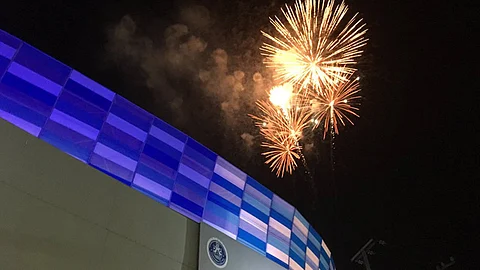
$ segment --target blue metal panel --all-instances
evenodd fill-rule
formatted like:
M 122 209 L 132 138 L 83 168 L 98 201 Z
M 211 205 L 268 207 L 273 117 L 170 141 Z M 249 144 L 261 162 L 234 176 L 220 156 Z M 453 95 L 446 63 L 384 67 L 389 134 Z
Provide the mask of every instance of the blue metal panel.
M 238 216 L 240 212 L 240 208 L 227 200 L 216 194 L 212 192 L 209 192 L 208 196 L 208 200 L 214 203 L 228 211 Z
M 50 80 L 58 84 L 63 86 L 71 73 L 72 69 L 38 50 L 27 44 L 23 44 L 23 45 L 15 56 L 14 61 L 21 65 Z
M 154 147 L 150 144 L 146 144 L 144 147 L 143 152 L 146 155 L 151 157 L 156 160 L 160 161 L 163 164 L 174 170 L 178 170 L 179 160 L 173 158 L 160 149 Z
M 44 127 L 41 132 L 39 138 L 53 145 L 63 151 L 69 154 L 86 163 L 89 157 L 93 150 L 95 143 L 95 141 L 86 137 L 85 136 L 62 125 L 51 120 L 49 120 Z
M 203 207 L 198 205 L 182 196 L 172 192 L 170 208 L 177 209 L 179 209 L 175 207 L 178 206 L 186 212 L 181 213 L 187 216 L 191 218 L 191 219 L 199 221 L 201 216 L 202 216 L 203 211 Z
M 241 197 L 243 193 L 243 190 L 242 190 L 235 185 L 215 173 L 214 173 L 212 177 L 212 181 L 216 183 L 221 186 L 227 190 L 231 192 L 238 197 Z
M 10 63 L 10 60 L 0 55 L 0 79 L 3 76 L 7 69 Z
M 243 201 L 242 204 L 242 209 L 250 213 L 257 218 L 265 223 L 268 223 L 269 217 L 259 210 L 245 201 Z
M 288 219 L 276 211 L 272 208 L 270 214 L 270 216 L 279 222 L 283 225 L 288 228 L 291 228 L 292 226 L 292 221 Z
M 263 241 L 254 236 L 248 232 L 240 228 L 238 232 L 238 241 L 242 243 L 256 251 L 261 254 L 265 256 L 266 252 L 265 253 L 266 247 L 266 243 Z
M 21 40 L 15 37 L 0 29 L 0 41 L 13 48 L 18 49 L 23 43 Z
M 144 131 L 147 132 L 149 131 L 153 121 L 153 116 L 147 112 L 141 109 L 137 106 L 129 101 L 120 96 L 116 95 L 112 106 L 110 112 L 121 118 L 126 121 Z
M 294 260 L 300 267 L 304 268 L 305 266 L 304 253 L 303 256 L 298 254 L 299 253 L 294 252 L 293 249 L 291 249 L 290 254 L 290 258 Z
M 75 95 L 64 90 L 55 104 L 55 108 L 97 129 L 100 130 L 105 120 L 106 114 L 107 116 L 107 111 L 102 110 L 95 106 L 94 106 Z
M 139 158 L 140 152 L 144 142 L 138 140 L 112 125 L 105 123 L 99 136 L 97 141 L 102 144 L 132 159 L 137 161 Z
M 46 116 L 49 115 L 55 102 L 57 98 L 56 96 L 49 93 L 40 88 L 25 81 L 19 78 L 12 74 L 7 71 L 1 82 L 0 94 L 1 93 L 6 96 L 20 104 L 30 108 Z
M 217 158 L 217 155 L 204 146 L 197 142 L 191 138 L 188 138 L 187 142 L 187 146 L 197 152 L 201 155 L 210 160 L 214 162 L 212 163 L 214 164 Z M 213 164 L 212 166 L 206 166 L 209 168 L 213 169 Z
M 202 166 L 207 170 L 212 172 L 215 165 L 215 159 L 211 159 L 207 157 L 190 146 L 192 144 L 190 138 L 188 141 L 187 139 L 187 144 L 184 149 L 184 156 L 186 156 L 196 163 Z
M 157 118 L 155 118 L 153 124 L 154 126 L 158 128 L 177 139 L 182 142 L 185 143 L 187 139 L 187 135 L 176 129 L 171 126 L 163 121 Z
M 65 91 L 69 92 L 78 96 L 84 100 L 96 106 L 105 111 L 109 110 L 112 103 L 113 102 L 109 100 L 94 92 L 82 85 L 75 81 L 71 79 L 69 79 L 64 87 Z
M 268 218 L 270 213 L 270 204 L 265 204 L 255 198 L 247 192 L 245 192 L 243 197 L 243 201 L 254 207 L 265 215 L 265 221 L 263 222 L 268 222 Z
M 136 173 L 140 174 L 157 183 L 160 184 L 169 189 L 172 190 L 174 185 L 174 180 L 161 173 L 153 169 L 142 163 L 139 163 L 137 167 Z
M 263 194 L 268 198 L 271 199 L 273 196 L 273 192 L 269 190 L 254 179 L 248 176 L 247 179 L 247 184 L 251 186 L 262 193 Z
M 153 136 L 149 135 L 147 138 L 146 144 L 166 154 L 170 157 L 178 161 L 180 161 L 182 154 L 183 153 L 179 151 L 168 144 L 160 140 Z
M 320 260 L 320 269 L 323 270 L 328 270 L 329 268 L 329 262 L 328 257 L 323 257 L 325 256 L 321 255 Z
M 0 109 L 8 113 L 16 116 L 40 128 L 46 123 L 47 117 L 35 111 L 28 107 L 22 105 L 2 95 L 0 95 Z

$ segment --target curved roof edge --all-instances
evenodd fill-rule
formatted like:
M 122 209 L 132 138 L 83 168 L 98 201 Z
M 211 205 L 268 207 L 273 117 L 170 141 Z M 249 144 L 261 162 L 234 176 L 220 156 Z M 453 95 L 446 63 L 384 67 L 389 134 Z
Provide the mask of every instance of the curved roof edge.
M 329 270 L 335 268 L 329 249 L 321 237 L 298 210 L 242 171 L 195 140 L 117 94 L 6 32 L 0 29 L 0 117 L 38 138 L 47 142 L 73 157 L 107 174 L 196 222 L 204 222 L 208 224 L 287 269 L 314 269 Z

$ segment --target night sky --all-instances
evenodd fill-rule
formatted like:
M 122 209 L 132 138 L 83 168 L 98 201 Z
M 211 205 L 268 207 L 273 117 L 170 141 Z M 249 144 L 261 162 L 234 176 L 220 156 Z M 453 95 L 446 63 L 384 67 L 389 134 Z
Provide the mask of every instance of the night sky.
M 480 203 L 477 183 L 479 162 L 478 144 L 474 135 L 478 130 L 478 84 L 470 85 L 469 80 L 479 78 L 478 66 L 468 63 L 476 56 L 478 32 L 475 1 L 384 1 L 370 0 L 346 1 L 352 11 L 359 12 L 367 23 L 369 43 L 358 65 L 362 89 L 361 118 L 355 120 L 355 125 L 343 128 L 335 140 L 333 172 L 329 139 L 323 142 L 321 134 L 305 139 L 314 147 L 305 152 L 310 172 L 314 180 L 314 185 L 301 167 L 292 175 L 278 180 L 263 163 L 260 153 L 258 134 L 247 114 L 253 110 L 252 101 L 259 92 L 252 78 L 257 71 L 261 73 L 267 87 L 270 74 L 264 69 L 258 47 L 264 41 L 259 29 L 269 30 L 268 16 L 277 15 L 284 2 L 275 0 L 135 1 L 17 1 L 2 3 L 0 10 L 0 27 L 127 98 L 193 137 L 228 160 L 298 208 L 322 236 L 333 253 L 338 269 L 362 269 L 349 260 L 370 238 L 386 241 L 387 245 L 374 247 L 375 254 L 371 259 L 372 269 L 435 269 L 436 264 L 454 255 L 458 263 L 450 269 L 480 269 L 480 258 L 475 251 L 480 240 L 478 217 Z M 244 75 L 242 92 L 222 83 L 227 75 Z M 222 75 L 212 75 L 219 70 L 218 59 L 224 59 L 228 55 L 228 63 Z

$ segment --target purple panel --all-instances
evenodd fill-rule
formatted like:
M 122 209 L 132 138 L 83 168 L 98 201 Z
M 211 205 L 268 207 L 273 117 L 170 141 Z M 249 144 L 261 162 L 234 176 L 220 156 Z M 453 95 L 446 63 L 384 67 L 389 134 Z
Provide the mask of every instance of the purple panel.
M 106 122 L 132 136 L 143 142 L 144 142 L 147 136 L 147 133 L 119 117 L 111 113 L 109 113 Z
M 35 99 L 28 95 L 19 91 L 13 87 L 9 86 L 2 82 L 0 85 L 0 93 L 19 104 L 24 106 L 45 116 L 47 116 L 51 113 L 52 107 L 40 101 Z
M 36 137 L 38 136 L 41 130 L 41 128 L 33 124 L 15 116 L 6 112 L 2 110 L 0 110 L 0 118 L 2 118 L 7 121 L 11 123 L 25 131 Z
M 177 183 L 176 182 L 173 191 L 178 194 L 188 199 L 199 206 L 203 207 L 203 206 L 205 203 L 206 198 L 201 194 L 197 194 L 196 192 L 191 190 L 184 186 Z
M 305 245 L 307 242 L 307 238 L 298 227 L 294 225 L 293 227 L 292 225 L 292 233 L 294 233 Z
M 55 109 L 54 109 L 51 116 L 50 117 L 51 120 L 63 125 L 64 126 L 77 132 L 95 141 L 100 131 L 80 121 L 79 120 L 64 113 Z
M 22 41 L 19 39 L 15 37 L 0 29 L 0 41 L 8 45 L 9 46 L 14 48 L 17 49 L 22 45 Z
M 210 184 L 210 191 L 213 192 L 218 195 L 227 200 L 233 204 L 239 207 L 241 206 L 241 199 L 229 191 L 212 181 Z
M 202 208 L 205 204 L 206 199 L 208 190 L 189 179 L 179 174 L 175 182 L 173 190 L 178 194 L 196 204 Z
M 70 74 L 72 69 L 60 62 L 54 59 L 40 51 L 25 43 L 20 49 L 16 55 L 14 61 L 45 77 L 54 82 L 60 85 L 64 85 Z
M 43 127 L 46 122 L 48 118 L 45 116 L 38 113 L 34 111 L 29 108 L 19 104 L 12 100 L 0 94 L 0 109 L 6 112 L 33 124 L 39 127 Z
M 182 142 L 185 143 L 188 137 L 183 133 L 170 125 L 161 120 L 157 118 L 155 118 L 153 122 L 153 125 L 163 131 L 169 134 L 177 139 Z
M 12 74 L 38 87 L 58 97 L 63 87 L 46 78 L 42 76 L 19 64 L 12 62 L 8 70 Z
M 281 240 L 286 244 L 288 244 L 290 242 L 290 238 L 289 238 L 286 236 L 281 232 L 277 230 L 277 229 L 270 226 L 268 230 L 268 234 L 272 234 L 273 235 L 277 238 Z
M 223 178 L 238 187 L 239 189 L 243 190 L 244 188 L 245 183 L 246 179 L 246 174 L 245 176 L 242 180 L 242 178 L 240 178 L 228 170 L 217 163 L 215 166 L 214 171 L 216 173 Z
M 73 70 L 70 77 L 73 80 L 87 88 L 101 96 L 111 101 L 112 101 L 115 95 L 115 93 L 111 91 L 94 81 L 88 78 L 82 74 L 77 71 Z
M 94 153 L 95 153 L 131 171 L 135 171 L 135 170 L 137 163 L 136 161 L 131 159 L 112 149 L 100 143 L 97 143 L 94 149 Z
M 141 108 L 122 97 L 118 95 L 114 98 L 114 102 L 110 111 L 112 113 L 134 125 L 144 131 L 149 133 L 153 120 L 153 116 Z
M 289 204 L 282 199 L 278 196 L 274 194 L 273 198 L 272 199 L 272 203 L 271 208 L 281 214 L 289 220 L 293 220 L 294 210 L 295 210 L 294 207 Z
M 142 153 L 140 156 L 139 162 L 140 162 L 160 173 L 172 179 L 175 179 L 176 175 L 176 170 L 174 170 L 163 164 L 159 161 L 152 158 Z
M 10 60 L 12 59 L 16 52 L 16 49 L 11 47 L 4 43 L 0 41 L 0 56 L 2 56 Z
M 172 191 L 157 183 L 139 174 L 135 174 L 134 180 L 133 181 L 133 185 L 134 185 L 162 198 L 166 199 L 167 201 L 170 199 L 171 193 Z
M 257 200 L 263 204 L 268 207 L 270 207 L 271 202 L 272 201 L 268 198 L 262 193 L 250 186 L 251 185 L 246 184 L 245 186 L 245 190 L 244 192 L 246 193 Z M 269 214 L 267 213 L 266 213 L 267 215 Z
M 87 161 L 94 147 L 95 141 L 88 138 L 62 125 L 50 120 L 48 120 L 41 132 L 39 138 L 47 142 L 65 152 L 85 162 Z
M 189 167 L 198 173 L 209 179 L 211 179 L 213 174 L 213 172 L 205 167 L 198 163 L 194 160 L 184 153 L 183 157 L 182 155 L 181 163 Z
M 187 156 L 192 160 L 206 168 L 208 170 L 212 172 L 215 166 L 215 160 L 210 159 L 206 156 L 192 148 L 187 144 L 184 149 L 183 154 L 184 152 L 184 156 Z M 190 139 L 186 141 L 191 141 L 191 139 Z M 202 146 L 198 144 L 197 142 L 198 146 Z
M 128 149 L 125 151 L 134 152 L 133 156 L 129 155 L 134 159 L 137 159 L 140 151 L 143 145 L 143 142 L 136 139 L 119 129 L 113 126 L 108 123 L 105 123 L 100 134 L 99 141 L 107 145 L 107 140 L 109 144 L 113 143 L 118 147 L 113 150 L 119 151 L 117 148 L 122 148 Z M 109 147 L 113 149 L 113 146 Z
M 56 109 L 76 118 L 81 121 L 88 124 L 97 129 L 100 130 L 104 124 L 107 112 L 97 107 L 82 99 L 74 94 L 67 91 L 63 91 L 59 97 L 55 106 Z
M 133 172 L 107 159 L 100 156 L 95 153 L 92 153 L 89 163 L 95 167 L 96 167 L 107 172 L 112 175 L 127 181 L 127 182 L 131 182 L 133 177 Z
M 204 212 L 203 218 L 205 222 L 209 221 L 208 222 L 226 230 L 232 234 L 236 236 L 238 232 L 238 224 L 239 218 L 228 211 L 209 201 L 207 201 Z
M 10 63 L 10 62 L 11 61 L 6 58 L 2 56 L 0 56 L 0 77 L 2 77 L 6 71 L 6 70 L 8 67 Z
M 200 174 L 193 170 L 189 167 L 182 164 L 180 164 L 179 167 L 178 172 L 183 175 L 197 183 L 202 186 L 208 189 L 210 182 L 211 181 Z
M 154 126 L 151 127 L 150 133 L 152 136 L 160 140 L 181 152 L 183 151 L 185 144 L 185 143 L 181 141 L 162 130 Z
M 216 163 L 224 168 L 244 181 L 246 180 L 247 175 L 242 171 L 231 164 L 224 159 L 219 156 L 218 155 L 216 162 Z
M 213 165 L 214 165 L 217 157 L 217 154 L 216 154 L 206 147 L 193 139 L 194 138 L 189 137 L 187 140 L 187 146 L 191 149 L 203 156 L 214 163 L 211 167 L 213 170 Z
M 244 220 L 240 219 L 239 225 L 239 229 L 240 228 L 246 231 L 264 242 L 266 242 L 267 234 L 261 230 Z

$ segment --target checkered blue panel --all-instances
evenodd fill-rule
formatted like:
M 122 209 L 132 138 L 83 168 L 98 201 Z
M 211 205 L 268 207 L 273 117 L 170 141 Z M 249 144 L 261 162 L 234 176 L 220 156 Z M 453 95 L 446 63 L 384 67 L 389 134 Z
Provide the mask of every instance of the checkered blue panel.
M 296 209 L 293 220 L 292 233 L 290 241 L 290 255 L 289 268 L 295 270 L 300 269 L 304 269 L 305 267 L 306 247 L 307 243 L 308 233 L 309 224 L 301 214 Z
M 269 221 L 269 225 L 267 239 L 266 256 L 286 268 L 288 268 L 289 262 L 291 231 L 295 209 L 290 205 L 278 196 L 274 194 L 272 200 Z
M 0 117 L 34 136 L 47 142 L 74 158 L 95 168 L 193 220 L 207 223 L 239 242 L 288 269 L 335 269 L 330 251 L 321 237 L 296 209 L 252 178 L 190 137 L 94 81 L 5 32 L 0 30 Z
M 320 236 L 310 224 L 310 226 L 307 242 L 306 257 L 306 265 L 305 269 L 319 269 L 319 259 L 321 246 L 321 242 L 322 240 Z
M 232 165 L 222 158 L 218 157 L 215 164 L 213 176 L 210 185 L 207 201 L 203 218 L 204 222 L 223 232 L 227 235 L 236 240 L 238 229 L 241 202 L 246 179 L 246 174 Z
M 246 185 L 244 191 L 240 215 L 239 231 L 238 236 L 238 240 L 263 255 L 266 255 L 266 247 L 268 226 L 268 222 L 270 214 L 270 210 L 273 193 L 251 177 L 247 177 Z
M 320 269 L 323 270 L 327 270 L 330 268 L 331 254 L 329 249 L 324 241 L 323 240 L 321 244 L 320 259 Z

